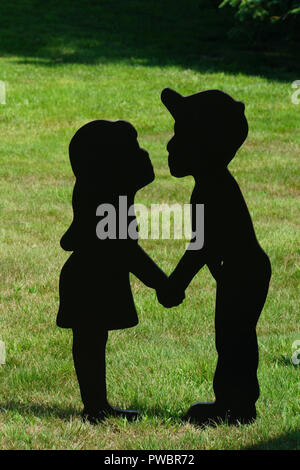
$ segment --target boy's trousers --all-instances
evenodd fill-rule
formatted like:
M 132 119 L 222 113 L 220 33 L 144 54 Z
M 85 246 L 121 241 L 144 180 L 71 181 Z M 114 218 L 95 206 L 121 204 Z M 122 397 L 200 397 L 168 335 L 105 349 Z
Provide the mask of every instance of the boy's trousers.
M 265 271 L 255 278 L 244 280 L 235 278 L 235 283 L 224 275 L 217 285 L 215 323 L 216 345 L 218 357 L 213 386 L 217 401 L 229 407 L 242 407 L 254 404 L 259 396 L 259 386 L 257 377 L 258 359 L 258 348 L 256 332 L 256 326 L 267 296 L 271 272 L 267 266 Z

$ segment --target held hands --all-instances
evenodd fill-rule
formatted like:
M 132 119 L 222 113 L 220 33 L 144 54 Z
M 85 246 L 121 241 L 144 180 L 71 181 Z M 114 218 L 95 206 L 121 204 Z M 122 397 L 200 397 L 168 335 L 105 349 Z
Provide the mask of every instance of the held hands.
M 157 298 L 160 304 L 167 308 L 171 308 L 180 305 L 185 298 L 185 293 L 181 290 L 168 278 L 160 287 L 156 289 Z

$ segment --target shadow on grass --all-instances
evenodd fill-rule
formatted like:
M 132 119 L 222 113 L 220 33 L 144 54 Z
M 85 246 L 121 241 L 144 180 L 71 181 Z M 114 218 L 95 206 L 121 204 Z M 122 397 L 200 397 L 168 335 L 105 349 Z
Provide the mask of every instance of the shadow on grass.
M 293 364 L 290 357 L 287 357 L 282 355 L 274 359 L 273 360 L 272 362 L 278 365 L 282 366 L 286 366 L 290 368 L 293 368 L 298 367 L 294 364 Z
M 80 412 L 76 409 L 71 407 L 64 407 L 57 405 L 52 405 L 32 403 L 22 403 L 15 401 L 8 401 L 8 402 L 0 404 L 0 413 L 7 412 L 12 412 L 17 413 L 24 416 L 33 415 L 39 417 L 54 417 L 66 420 L 70 419 L 72 417 L 76 417 L 80 416 Z
M 232 25 L 232 10 L 218 9 L 219 0 L 165 0 L 161 3 L 157 0 L 148 0 L 144 2 L 137 0 L 50 0 L 46 3 L 35 0 L 0 2 L 0 55 L 9 55 L 18 56 L 17 62 L 32 63 L 48 66 L 60 66 L 65 63 L 74 64 L 99 64 L 115 62 L 153 66 L 174 65 L 206 73 L 223 72 L 235 74 L 241 72 L 247 74 L 259 75 L 271 79 L 291 81 L 300 77 L 296 75 L 297 68 L 300 76 L 298 47 L 280 42 L 269 44 L 265 42 L 263 46 L 244 44 L 240 38 L 229 41 L 227 34 Z
M 164 421 L 170 421 L 178 423 L 185 424 L 185 420 L 184 417 L 189 407 L 188 405 L 184 411 L 171 410 L 162 404 L 161 407 L 159 404 L 152 406 L 143 401 L 135 400 L 129 404 L 130 409 L 138 410 L 141 416 L 141 418 L 146 417 L 152 419 L 157 418 Z
M 0 413 L 11 412 L 17 413 L 23 416 L 34 415 L 34 416 L 43 418 L 48 417 L 53 417 L 68 421 L 73 417 L 80 418 L 81 416 L 79 411 L 72 407 L 62 407 L 58 405 L 51 405 L 53 406 L 26 403 L 22 403 L 15 401 L 10 401 L 4 404 L 0 404 Z M 300 450 L 300 429 L 285 433 L 276 438 L 268 440 L 267 439 L 255 445 L 245 447 L 244 450 Z M 139 409 L 141 413 L 141 418 L 146 415 L 150 418 L 158 418 L 182 424 L 182 425 L 186 424 L 183 415 L 181 416 L 170 415 L 169 411 L 158 407 L 148 408 L 144 410 L 142 406 L 135 406 L 138 404 L 134 404 L 133 408 Z
M 67 407 L 56 405 L 41 404 L 35 403 L 23 403 L 11 400 L 5 403 L 0 404 L 0 413 L 11 412 L 19 414 L 23 416 L 33 415 L 37 417 L 55 417 L 64 420 L 68 420 L 72 417 L 81 417 L 81 411 L 73 407 Z M 168 410 L 158 407 L 149 408 L 135 402 L 130 404 L 129 409 L 135 409 L 139 410 L 141 417 L 147 416 L 150 418 L 159 418 L 165 420 L 170 420 L 178 422 L 182 421 L 182 417 L 170 413 Z
M 253 446 L 245 448 L 245 450 L 300 450 L 300 428 L 299 430 L 291 431 L 281 435 L 279 437 L 261 442 Z

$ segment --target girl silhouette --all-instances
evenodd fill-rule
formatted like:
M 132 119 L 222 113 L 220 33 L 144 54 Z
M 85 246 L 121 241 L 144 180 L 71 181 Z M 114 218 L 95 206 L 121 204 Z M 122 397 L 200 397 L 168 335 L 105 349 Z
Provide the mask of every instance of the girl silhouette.
M 121 416 L 131 420 L 137 418 L 138 411 L 124 410 L 110 405 L 107 400 L 105 369 L 105 350 L 109 330 L 133 327 L 139 322 L 130 286 L 129 273 L 133 273 L 146 285 L 157 290 L 165 288 L 167 277 L 138 244 L 137 237 L 129 237 L 126 229 L 137 221 L 133 212 L 128 217 L 128 210 L 134 203 L 134 197 L 137 191 L 154 180 L 153 168 L 147 152 L 138 146 L 137 133 L 131 124 L 125 121 L 95 120 L 81 127 L 72 138 L 69 148 L 70 162 L 76 178 L 72 201 L 74 215 L 72 224 L 61 240 L 61 245 L 64 250 L 73 252 L 61 270 L 59 288 L 60 302 L 56 325 L 63 328 L 71 328 L 73 332 L 73 359 L 84 407 L 83 414 L 84 419 L 96 424 L 108 415 Z M 106 228 L 99 239 L 95 229 L 99 223 L 98 213 L 102 214 L 102 227 L 106 225 L 103 217 L 111 207 L 113 216 L 111 227 L 108 222 Z M 119 207 L 119 197 L 123 196 L 123 205 Z M 182 302 L 182 297 L 178 296 L 178 303 Z

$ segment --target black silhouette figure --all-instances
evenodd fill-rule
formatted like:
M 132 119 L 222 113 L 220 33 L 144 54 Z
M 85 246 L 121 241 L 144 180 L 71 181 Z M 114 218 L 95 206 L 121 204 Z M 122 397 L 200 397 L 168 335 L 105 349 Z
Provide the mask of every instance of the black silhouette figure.
M 137 133 L 131 124 L 125 121 L 95 120 L 81 127 L 72 138 L 69 148 L 71 165 L 76 178 L 72 202 L 74 215 L 72 224 L 61 240 L 61 245 L 64 250 L 73 252 L 63 267 L 61 272 L 59 285 L 60 303 L 57 319 L 57 325 L 63 328 L 73 328 L 73 359 L 84 407 L 83 414 L 84 419 L 96 424 L 108 415 L 121 416 L 131 420 L 137 418 L 138 412 L 130 410 L 124 410 L 111 406 L 107 400 L 105 366 L 105 349 L 109 330 L 120 329 L 132 327 L 138 323 L 138 319 L 130 286 L 129 273 L 133 273 L 146 285 L 155 289 L 162 289 L 168 278 L 137 243 L 137 223 L 132 207 L 136 191 L 154 181 L 153 168 L 147 152 L 138 146 Z M 174 304 L 182 302 L 183 297 L 177 296 Z
M 187 419 L 200 425 L 206 425 L 225 420 L 231 424 L 239 422 L 247 424 L 256 418 L 256 402 L 259 396 L 259 386 L 257 378 L 258 352 L 256 325 L 266 300 L 271 273 L 271 265 L 268 257 L 258 243 L 250 216 L 239 186 L 227 168 L 227 166 L 247 137 L 248 126 L 244 111 L 244 104 L 219 90 L 208 90 L 185 97 L 168 88 L 163 90 L 161 100 L 175 119 L 174 134 L 167 146 L 169 154 L 168 161 L 171 174 L 179 178 L 191 174 L 195 180 L 195 186 L 191 196 L 192 216 L 192 230 L 195 231 L 195 210 L 197 204 L 204 204 L 204 246 L 196 251 L 188 248 L 169 279 L 169 290 L 159 294 L 158 299 L 166 306 L 171 303 L 172 292 L 184 291 L 193 278 L 203 266 L 207 265 L 217 283 L 215 321 L 216 345 L 218 359 L 213 383 L 215 395 L 215 401 L 211 403 L 196 403 L 188 410 Z

